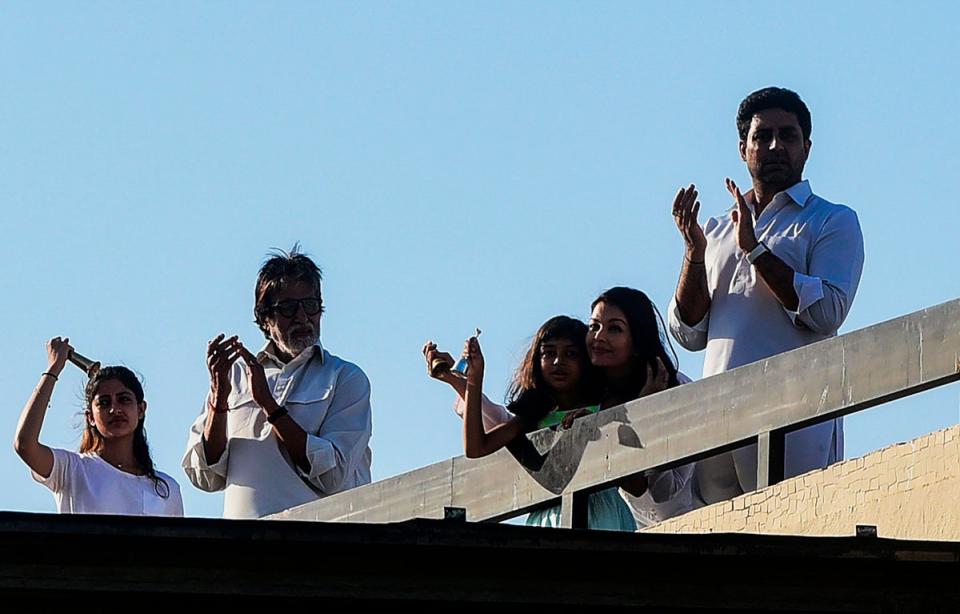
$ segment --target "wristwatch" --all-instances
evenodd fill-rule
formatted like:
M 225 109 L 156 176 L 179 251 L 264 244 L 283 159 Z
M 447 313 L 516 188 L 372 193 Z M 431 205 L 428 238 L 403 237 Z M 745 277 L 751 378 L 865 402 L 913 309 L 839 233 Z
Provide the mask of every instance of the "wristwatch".
M 754 264 L 757 259 L 765 253 L 769 252 L 769 250 L 763 241 L 759 241 L 755 248 L 746 254 L 747 259 L 750 264 Z

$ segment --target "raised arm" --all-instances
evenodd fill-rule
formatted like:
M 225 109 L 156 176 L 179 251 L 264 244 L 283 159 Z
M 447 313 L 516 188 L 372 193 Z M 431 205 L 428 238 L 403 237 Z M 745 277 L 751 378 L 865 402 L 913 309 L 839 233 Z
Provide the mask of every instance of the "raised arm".
M 707 316 L 711 302 L 707 280 L 705 261 L 705 253 L 707 242 L 704 232 L 697 219 L 700 208 L 696 187 L 692 184 L 686 188 L 681 188 L 675 197 L 672 210 L 675 222 L 684 240 L 685 252 L 677 288 L 674 298 L 675 309 L 670 311 L 671 330 L 681 345 L 690 350 L 703 349 L 706 345 L 706 335 L 699 329 Z
M 488 433 L 484 428 L 482 414 L 482 383 L 484 372 L 484 361 L 477 337 L 472 337 L 466 341 L 465 353 L 468 359 L 469 367 L 466 381 L 464 427 L 464 445 L 465 455 L 469 458 L 479 458 L 491 454 L 504 447 L 519 435 L 523 434 L 525 429 L 523 422 L 518 418 L 514 418 L 507 422 L 495 426 Z
M 864 261 L 863 238 L 856 214 L 851 210 L 845 208 L 827 220 L 815 244 L 810 258 L 808 274 L 800 274 L 769 250 L 754 257 L 753 265 L 762 281 L 776 297 L 794 324 L 824 335 L 834 335 L 844 321 L 857 289 Z M 749 254 L 758 247 L 753 220 L 744 198 L 734 181 L 727 179 L 727 188 L 735 199 L 736 209 L 733 218 L 737 226 L 737 242 L 740 249 Z
M 799 304 L 799 298 L 793 283 L 795 273 L 793 269 L 782 260 L 771 252 L 767 251 L 757 257 L 752 263 L 762 281 L 771 291 L 784 308 L 790 311 L 796 311 Z M 757 238 L 752 214 L 746 203 L 745 198 L 734 181 L 729 178 L 725 180 L 727 189 L 734 198 L 736 207 L 732 214 L 732 218 L 736 226 L 738 248 L 747 254 L 751 254 L 759 245 Z
M 72 349 L 67 338 L 56 337 L 47 342 L 48 366 L 23 409 L 16 430 L 14 442 L 15 451 L 30 469 L 44 478 L 48 478 L 53 468 L 54 458 L 52 450 L 38 440 L 45 415 L 57 380 L 64 367 Z
M 457 374 L 450 368 L 441 369 L 434 371 L 432 367 L 434 360 L 440 360 L 452 366 L 455 362 L 453 358 L 448 352 L 441 352 L 433 341 L 428 340 L 422 348 L 422 352 L 426 361 L 428 375 L 433 378 L 446 383 L 452 387 L 459 397 L 464 398 L 466 390 L 466 378 Z
M 301 471 L 310 471 L 310 464 L 306 453 L 307 434 L 293 418 L 277 403 L 270 390 L 263 366 L 257 361 L 256 356 L 240 343 L 239 348 L 240 357 L 245 363 L 249 380 L 249 387 L 254 400 L 264 411 L 278 438 L 287 450 L 295 464 Z
M 427 341 L 424 345 L 422 351 L 426 360 L 427 370 L 430 377 L 446 383 L 456 392 L 457 398 L 453 409 L 462 419 L 465 411 L 466 377 L 450 369 L 445 369 L 435 373 L 430 370 L 434 359 L 440 359 L 446 361 L 450 364 L 454 364 L 453 358 L 448 352 L 440 352 L 432 341 Z M 501 424 L 508 422 L 514 417 L 505 407 L 490 400 L 487 396 L 483 394 L 481 406 L 484 427 L 489 430 Z
M 208 343 L 207 364 L 210 380 L 210 387 L 203 433 L 203 451 L 208 464 L 215 464 L 221 457 L 227 445 L 227 402 L 231 391 L 230 374 L 233 363 L 239 358 L 240 346 L 237 335 L 225 339 L 222 333 Z

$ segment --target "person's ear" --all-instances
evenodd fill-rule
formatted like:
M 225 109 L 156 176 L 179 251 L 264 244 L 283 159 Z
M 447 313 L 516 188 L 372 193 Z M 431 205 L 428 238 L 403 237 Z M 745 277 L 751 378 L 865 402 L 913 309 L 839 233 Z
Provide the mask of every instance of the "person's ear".
M 144 401 L 139 404 L 138 409 L 138 415 L 140 419 L 144 419 L 147 408 L 147 405 L 146 401 Z

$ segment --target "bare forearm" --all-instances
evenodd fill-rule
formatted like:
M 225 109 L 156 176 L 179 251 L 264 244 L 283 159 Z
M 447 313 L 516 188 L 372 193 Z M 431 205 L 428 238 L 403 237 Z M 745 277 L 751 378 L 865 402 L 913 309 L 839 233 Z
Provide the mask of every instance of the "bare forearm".
M 465 399 L 466 393 L 466 378 L 456 375 L 454 375 L 452 371 L 448 371 L 438 379 L 440 379 L 450 385 L 461 399 Z
M 702 321 L 706 315 L 710 306 L 710 299 L 705 266 L 705 254 L 707 242 L 704 232 L 698 221 L 700 207 L 699 194 L 694 184 L 679 190 L 674 200 L 672 210 L 674 220 L 684 239 L 685 251 L 683 264 L 675 298 L 681 320 L 690 327 Z
M 219 461 L 226 448 L 227 440 L 227 415 L 226 411 L 218 412 L 208 408 L 207 417 L 205 424 L 203 438 L 203 447 L 206 460 L 208 464 L 214 464 Z
M 794 287 L 794 270 L 773 253 L 768 251 L 759 256 L 753 264 L 757 271 L 758 275 L 785 308 L 795 312 L 799 304 L 799 298 Z
M 470 458 L 477 458 L 485 455 L 484 445 L 485 431 L 482 421 L 482 385 L 478 382 L 466 382 L 465 387 L 464 398 L 465 402 L 464 421 L 464 451 L 466 456 Z
M 689 326 L 693 326 L 702 321 L 709 309 L 711 301 L 707 281 L 706 270 L 702 253 L 698 260 L 690 256 L 685 256 L 676 294 L 677 307 L 683 322 Z
M 480 389 L 473 390 L 471 385 L 466 385 L 466 408 L 464 418 L 464 443 L 465 455 L 469 458 L 478 458 L 486 456 L 495 452 L 506 446 L 517 437 L 525 432 L 525 425 L 519 418 L 515 417 L 507 421 L 496 425 L 487 432 L 484 426 L 482 416 L 482 393 Z
M 19 419 L 15 435 L 14 446 L 16 452 L 21 458 L 32 470 L 45 477 L 50 475 L 53 465 L 53 453 L 48 447 L 40 443 L 39 437 L 45 415 L 55 384 L 55 378 L 48 375 L 43 375 L 24 408 Z
M 16 451 L 22 455 L 22 451 L 32 446 L 39 444 L 39 437 L 46 411 L 50 401 L 56 380 L 52 376 L 42 375 L 21 413 L 16 430 L 14 446 Z

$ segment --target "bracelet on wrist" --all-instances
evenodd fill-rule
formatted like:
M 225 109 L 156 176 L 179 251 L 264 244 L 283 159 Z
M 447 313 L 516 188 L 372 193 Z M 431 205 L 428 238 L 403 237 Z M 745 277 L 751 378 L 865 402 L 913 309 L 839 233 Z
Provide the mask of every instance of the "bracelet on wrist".
M 41 378 L 43 376 L 48 376 L 53 377 L 54 381 L 58 381 L 58 376 L 52 372 L 46 371 L 41 374 Z

